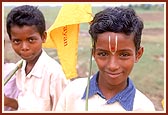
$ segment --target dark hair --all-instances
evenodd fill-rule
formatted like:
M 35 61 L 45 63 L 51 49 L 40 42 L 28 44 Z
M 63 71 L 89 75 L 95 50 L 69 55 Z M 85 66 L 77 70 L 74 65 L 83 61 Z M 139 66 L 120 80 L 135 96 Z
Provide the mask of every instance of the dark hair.
M 42 13 L 37 7 L 28 5 L 21 5 L 23 6 L 19 6 L 12 9 L 7 16 L 7 22 L 6 26 L 7 28 L 7 32 L 9 36 L 10 39 L 11 37 L 11 27 L 15 25 L 16 25 L 21 27 L 25 25 L 28 26 L 32 26 L 32 25 L 36 26 L 37 30 L 40 34 L 42 37 L 42 35 L 45 31 L 45 21 L 44 17 Z
M 123 33 L 127 35 L 134 34 L 134 43 L 136 48 L 136 52 L 138 51 L 140 47 L 141 39 L 142 30 L 144 26 L 142 21 L 141 20 L 136 14 L 134 10 L 130 8 L 119 7 L 115 7 L 113 8 L 108 8 L 104 10 L 97 13 L 94 18 L 90 26 L 90 28 L 89 32 L 92 38 L 93 44 L 93 48 L 95 48 L 95 44 L 97 41 L 97 35 L 102 33 L 104 32 L 108 32 Z

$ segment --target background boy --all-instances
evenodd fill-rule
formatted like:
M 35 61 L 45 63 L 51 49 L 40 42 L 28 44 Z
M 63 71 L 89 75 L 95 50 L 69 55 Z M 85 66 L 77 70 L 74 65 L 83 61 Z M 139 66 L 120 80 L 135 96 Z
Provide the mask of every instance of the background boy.
M 43 15 L 41 11 L 36 7 L 28 5 L 22 5 L 24 6 L 19 6 L 12 9 L 10 12 L 7 17 L 7 26 L 6 24 L 8 34 L 11 42 L 12 47 L 17 54 L 23 59 L 18 62 L 19 65 L 23 60 L 22 68 L 17 71 L 16 76 L 16 80 L 17 86 L 20 91 L 20 92 L 17 99 L 18 105 L 18 110 L 27 111 L 51 111 L 55 110 L 57 102 L 60 96 L 60 95 L 67 84 L 68 82 L 66 79 L 65 75 L 59 63 L 47 55 L 47 54 L 42 48 L 42 43 L 44 43 L 46 39 L 47 34 L 45 31 L 46 26 L 45 25 L 45 20 Z

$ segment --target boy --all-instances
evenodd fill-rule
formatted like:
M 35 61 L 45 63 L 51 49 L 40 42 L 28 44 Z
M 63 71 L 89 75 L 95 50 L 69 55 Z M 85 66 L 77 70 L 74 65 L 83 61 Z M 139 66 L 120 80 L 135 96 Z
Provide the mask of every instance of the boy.
M 143 28 L 143 23 L 137 15 L 133 9 L 126 8 L 120 7 L 113 8 L 108 8 L 96 14 L 90 26 L 89 32 L 92 38 L 93 44 L 92 54 L 98 67 L 99 71 L 90 78 L 90 85 L 88 95 L 88 111 L 99 112 L 97 111 L 110 112 L 138 111 L 155 111 L 153 103 L 143 94 L 137 89 L 135 87 L 132 81 L 129 76 L 135 63 L 140 59 L 143 53 L 144 49 L 140 46 L 141 40 L 141 36 Z M 76 80 L 75 80 L 68 85 L 65 89 L 60 98 L 58 102 L 56 110 L 59 111 L 85 111 L 85 106 L 87 94 L 87 78 L 81 78 Z
M 60 96 L 60 95 L 68 82 L 62 69 L 58 62 L 57 62 L 53 59 L 47 55 L 47 54 L 42 48 L 42 43 L 44 43 L 46 39 L 47 34 L 45 31 L 45 20 L 43 15 L 41 11 L 36 7 L 28 5 L 22 5 L 24 6 L 19 6 L 12 9 L 8 15 L 7 18 L 7 32 L 9 36 L 12 46 L 12 47 L 17 54 L 23 59 L 17 63 L 19 64 L 23 62 L 22 66 L 16 73 L 16 82 L 17 86 L 20 91 L 20 92 L 17 99 L 18 103 L 18 110 L 25 111 L 54 111 L 56 107 L 57 102 Z

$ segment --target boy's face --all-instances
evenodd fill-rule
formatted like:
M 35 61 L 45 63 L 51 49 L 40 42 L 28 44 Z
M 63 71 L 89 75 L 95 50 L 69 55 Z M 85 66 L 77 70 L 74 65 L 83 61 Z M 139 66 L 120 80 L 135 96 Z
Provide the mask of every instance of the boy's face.
M 41 53 L 42 49 L 42 43 L 44 43 L 46 38 L 45 34 L 41 37 L 37 30 L 35 26 L 25 26 L 21 27 L 17 26 L 12 26 L 11 29 L 11 43 L 14 50 L 20 57 L 29 62 L 31 62 L 37 59 Z
M 125 84 L 128 77 L 134 65 L 134 63 L 138 61 L 141 56 L 143 52 L 143 47 L 142 49 L 141 47 L 136 56 L 134 41 L 133 40 L 134 35 L 128 35 L 130 36 L 121 33 L 105 32 L 106 33 L 99 34 L 98 37 L 93 54 L 94 57 L 96 62 L 99 69 L 99 82 L 103 82 L 105 86 L 105 84 L 116 85 L 121 85 L 122 83 Z

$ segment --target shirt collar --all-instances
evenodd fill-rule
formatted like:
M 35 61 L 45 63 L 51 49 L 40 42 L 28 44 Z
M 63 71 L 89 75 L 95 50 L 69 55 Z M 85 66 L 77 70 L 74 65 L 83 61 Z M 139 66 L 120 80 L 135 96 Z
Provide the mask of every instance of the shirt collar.
M 42 76 L 43 70 L 44 69 L 39 69 L 39 67 L 43 68 L 44 62 L 44 57 L 46 56 L 46 52 L 42 49 L 42 52 L 39 58 L 34 66 L 31 71 L 26 77 L 30 78 L 32 75 L 39 78 Z M 26 63 L 25 59 L 24 61 L 23 59 L 23 64 L 21 69 L 23 70 L 21 71 L 25 71 Z
M 132 111 L 133 109 L 133 105 L 134 101 L 135 93 L 136 90 L 134 85 L 131 79 L 128 76 L 127 83 L 128 83 L 126 88 L 122 91 L 117 94 L 112 98 L 108 100 L 107 100 L 106 104 L 111 104 L 117 101 L 119 102 L 124 109 L 128 111 Z M 97 79 L 99 74 L 99 72 L 98 72 L 91 78 L 89 88 L 88 98 L 96 94 L 97 94 L 101 97 L 105 99 L 105 98 L 98 87 L 97 83 Z M 88 88 L 86 88 L 84 93 L 82 99 L 86 99 L 86 89 Z

